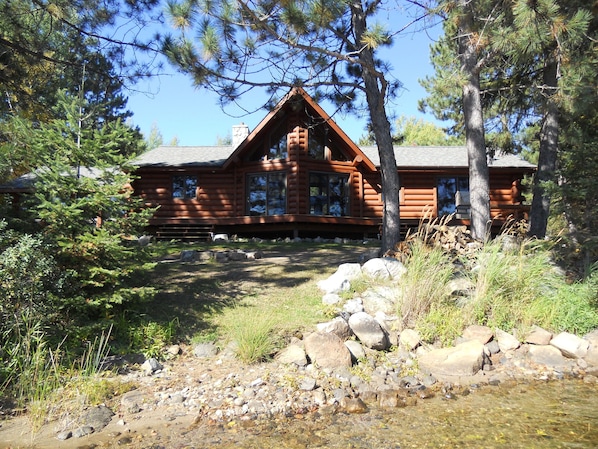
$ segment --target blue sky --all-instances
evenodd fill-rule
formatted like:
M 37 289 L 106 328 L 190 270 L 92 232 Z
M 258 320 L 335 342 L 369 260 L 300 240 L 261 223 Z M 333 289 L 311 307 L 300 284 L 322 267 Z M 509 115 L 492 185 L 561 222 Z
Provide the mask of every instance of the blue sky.
M 175 69 L 166 65 L 164 70 L 167 74 L 154 78 L 145 85 L 138 86 L 139 92 L 129 94 L 128 109 L 133 112 L 132 122 L 141 129 L 144 135 L 148 136 L 154 123 L 163 135 L 164 144 L 176 137 L 180 145 L 215 145 L 217 138 L 229 135 L 233 125 L 244 122 L 252 129 L 268 114 L 264 109 L 250 115 L 244 115 L 238 108 L 230 107 L 222 111 L 217 103 L 217 97 L 213 93 L 193 87 L 190 77 L 177 73 Z M 417 81 L 433 73 L 429 59 L 429 46 L 441 31 L 439 26 L 434 29 L 415 33 L 407 31 L 396 37 L 392 48 L 385 50 L 382 58 L 391 63 L 393 76 L 403 82 L 403 89 L 388 111 L 396 115 L 415 116 L 435 123 L 434 116 L 418 113 L 418 100 L 426 96 L 426 92 Z M 365 132 L 367 118 L 361 117 L 336 115 L 334 119 L 353 140 L 357 141 Z M 250 103 L 267 99 L 246 97 L 241 100 Z M 332 107 L 322 104 L 327 113 L 333 113 Z

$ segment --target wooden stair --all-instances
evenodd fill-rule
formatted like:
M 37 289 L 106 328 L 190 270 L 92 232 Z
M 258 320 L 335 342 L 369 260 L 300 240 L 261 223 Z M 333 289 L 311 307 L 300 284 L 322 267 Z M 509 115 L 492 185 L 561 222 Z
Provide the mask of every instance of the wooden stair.
M 159 226 L 155 233 L 156 240 L 170 240 L 193 241 L 211 241 L 213 234 L 213 225 L 194 225 L 186 224 L 182 225 L 170 224 L 168 225 L 163 225 Z

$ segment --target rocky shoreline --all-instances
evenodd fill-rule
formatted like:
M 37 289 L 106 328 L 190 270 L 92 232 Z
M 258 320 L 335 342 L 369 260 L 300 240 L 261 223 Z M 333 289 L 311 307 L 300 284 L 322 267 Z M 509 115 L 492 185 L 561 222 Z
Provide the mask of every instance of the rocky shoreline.
M 575 378 L 598 385 L 598 330 L 582 337 L 566 333 L 554 335 L 536 326 L 525 336 L 516 336 L 504 331 L 481 326 L 469 326 L 453 346 L 443 348 L 425 344 L 414 329 L 394 330 L 392 283 L 400 278 L 405 269 L 398 260 L 390 258 L 373 258 L 362 264 L 342 264 L 333 275 L 319 283 L 323 303 L 335 310 L 336 317 L 320 324 L 311 332 L 296 336 L 270 361 L 247 366 L 235 359 L 233 346 L 220 351 L 214 343 L 165 348 L 165 362 L 150 359 L 138 364 L 119 360 L 127 366 L 113 380 L 132 383 L 137 387 L 121 396 L 116 406 L 101 405 L 84 410 L 76 416 L 70 413 L 47 425 L 52 436 L 63 444 L 94 434 L 125 444 L 153 419 L 190 426 L 209 424 L 240 424 L 278 417 L 300 417 L 312 414 L 367 413 L 370 408 L 391 408 L 411 406 L 433 397 L 453 400 L 488 386 Z M 342 292 L 349 291 L 351 282 L 363 275 L 390 281 L 387 285 L 347 299 Z

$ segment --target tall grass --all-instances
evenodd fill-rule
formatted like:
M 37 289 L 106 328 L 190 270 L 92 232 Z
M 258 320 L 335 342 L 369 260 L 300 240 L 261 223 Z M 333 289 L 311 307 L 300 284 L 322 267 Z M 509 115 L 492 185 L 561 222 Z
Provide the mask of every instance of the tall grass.
M 478 324 L 524 335 L 532 325 L 538 325 L 554 332 L 565 331 L 582 334 L 598 327 L 598 270 L 584 281 L 569 284 L 563 272 L 554 264 L 550 250 L 541 242 L 530 240 L 523 242 L 516 251 L 508 251 L 503 248 L 501 238 L 487 243 L 476 252 L 461 259 L 461 269 L 454 271 L 457 276 L 466 276 L 472 287 L 469 293 L 459 298 L 426 295 L 432 299 L 428 305 L 428 314 L 420 314 L 416 325 L 425 340 L 451 343 L 467 325 Z M 420 268 L 419 262 L 407 261 L 407 267 L 411 264 L 423 272 L 415 277 L 419 279 L 412 290 L 424 293 L 430 284 L 441 285 L 436 279 L 441 271 L 437 259 L 430 257 L 429 262 L 424 259 L 425 267 Z
M 274 331 L 275 325 L 275 321 L 271 314 L 265 314 L 258 308 L 240 306 L 232 310 L 228 314 L 225 327 L 232 340 L 237 358 L 246 363 L 253 363 L 267 360 L 275 350 L 276 342 Z
M 453 272 L 453 266 L 447 253 L 437 246 L 428 246 L 417 238 L 411 242 L 409 255 L 405 262 L 406 272 L 401 279 L 401 296 L 398 308 L 398 314 L 401 320 L 402 328 L 412 328 L 432 310 L 437 309 L 447 297 L 447 284 L 451 280 Z

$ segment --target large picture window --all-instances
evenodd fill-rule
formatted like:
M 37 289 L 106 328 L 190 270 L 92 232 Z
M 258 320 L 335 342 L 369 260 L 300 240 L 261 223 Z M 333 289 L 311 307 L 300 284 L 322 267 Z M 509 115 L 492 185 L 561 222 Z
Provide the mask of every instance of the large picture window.
M 438 179 L 437 187 L 438 209 L 438 214 L 439 216 L 451 214 L 457 212 L 458 207 L 469 207 L 469 181 L 468 177 L 442 177 Z
M 286 213 L 286 173 L 274 172 L 270 173 L 254 174 L 248 176 L 248 199 L 247 204 L 248 214 L 252 216 L 264 216 L 281 215 Z
M 177 175 L 172 177 L 172 197 L 178 199 L 195 199 L 197 195 L 197 186 L 198 188 L 197 176 L 183 175 Z
M 349 215 L 349 190 L 348 188 L 349 174 L 341 174 L 311 173 L 309 178 L 310 182 L 309 186 L 310 204 L 310 214 L 315 215 L 321 215 L 344 216 Z

